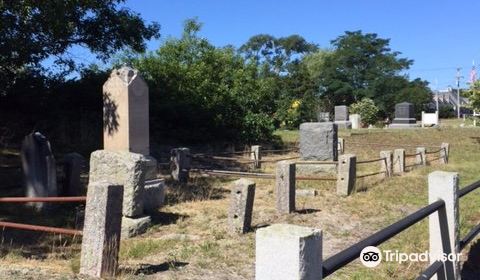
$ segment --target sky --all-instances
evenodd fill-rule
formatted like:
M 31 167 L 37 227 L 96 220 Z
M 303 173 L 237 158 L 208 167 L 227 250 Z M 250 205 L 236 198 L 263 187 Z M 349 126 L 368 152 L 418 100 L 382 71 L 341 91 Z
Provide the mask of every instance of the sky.
M 224 46 L 229 44 L 239 47 L 252 36 L 263 32 L 279 37 L 298 33 L 308 41 L 318 44 L 321 48 L 330 48 L 330 41 L 347 31 L 361 30 L 366 33 L 376 33 L 382 38 L 389 38 L 392 50 L 402 52 L 401 56 L 414 60 L 414 64 L 407 73 L 411 79 L 419 77 L 430 82 L 431 89 L 443 89 L 449 86 L 456 87 L 455 77 L 457 67 L 462 67 L 460 87 L 466 87 L 474 59 L 480 65 L 480 39 L 478 19 L 480 11 L 480 0 L 462 0 L 456 1 L 436 0 L 355 0 L 331 1 L 321 0 L 241 0 L 237 1 L 219 0 L 128 0 L 124 5 L 141 15 L 145 20 L 158 22 L 161 26 L 161 39 L 148 42 L 148 50 L 156 50 L 167 37 L 180 37 L 184 20 L 196 17 L 203 25 L 200 35 L 208 39 L 216 46 Z

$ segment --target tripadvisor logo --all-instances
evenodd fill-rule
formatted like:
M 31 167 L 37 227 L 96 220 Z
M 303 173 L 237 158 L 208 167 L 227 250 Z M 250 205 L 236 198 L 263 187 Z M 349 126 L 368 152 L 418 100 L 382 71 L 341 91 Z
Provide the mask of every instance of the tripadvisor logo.
M 360 254 L 360 260 L 364 266 L 371 268 L 375 267 L 379 265 L 382 259 L 382 255 L 380 251 L 377 247 L 372 246 L 368 246 L 363 249 Z
M 427 251 L 420 253 L 404 253 L 397 250 L 394 251 L 390 250 L 383 250 L 383 260 L 389 262 L 397 262 L 400 264 L 406 262 L 428 262 L 431 260 L 439 260 L 443 262 L 448 261 L 454 262 L 455 261 L 460 261 L 461 257 L 461 253 L 454 253 L 446 254 L 448 253 L 431 254 Z M 363 249 L 360 254 L 360 260 L 363 265 L 367 267 L 372 268 L 378 266 L 382 260 L 382 252 L 376 247 L 372 246 L 368 246 Z

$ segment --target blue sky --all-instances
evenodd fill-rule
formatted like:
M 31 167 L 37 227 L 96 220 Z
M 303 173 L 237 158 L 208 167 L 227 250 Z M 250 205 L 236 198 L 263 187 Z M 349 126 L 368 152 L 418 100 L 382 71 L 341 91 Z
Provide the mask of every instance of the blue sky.
M 162 40 L 171 36 L 177 37 L 181 34 L 183 21 L 188 18 L 197 17 L 204 25 L 200 34 L 210 40 L 214 45 L 221 46 L 229 44 L 239 46 L 248 40 L 253 34 L 266 33 L 279 36 L 298 34 L 324 48 L 328 48 L 331 40 L 347 31 L 359 30 L 376 33 L 383 38 L 391 38 L 391 49 L 401 52 L 403 56 L 414 60 L 414 64 L 408 72 L 411 78 L 419 77 L 429 81 L 433 89 L 455 86 L 456 67 L 462 67 L 461 74 L 465 77 L 461 83 L 463 87 L 468 80 L 473 59 L 480 64 L 480 34 L 479 29 L 480 1 L 476 0 L 451 1 L 443 0 L 399 0 L 395 1 L 383 0 L 345 0 L 341 1 L 303 0 L 256 0 L 235 1 L 219 0 L 128 0 L 125 5 L 140 14 L 148 21 L 157 21 L 161 26 L 161 39 L 149 42 L 148 47 L 150 51 L 158 48 Z

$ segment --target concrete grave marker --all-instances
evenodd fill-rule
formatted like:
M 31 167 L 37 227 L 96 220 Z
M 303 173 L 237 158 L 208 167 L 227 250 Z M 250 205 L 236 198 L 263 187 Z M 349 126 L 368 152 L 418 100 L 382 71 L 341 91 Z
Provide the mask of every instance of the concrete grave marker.
M 392 123 L 389 127 L 392 128 L 406 128 L 417 127 L 416 123 L 414 105 L 410 103 L 406 102 L 402 102 L 404 103 L 399 103 L 395 105 L 395 117 Z
M 46 137 L 37 131 L 26 136 L 22 144 L 21 152 L 22 168 L 25 180 L 26 194 L 27 197 L 41 197 L 58 196 L 56 169 L 55 159 L 51 150 L 50 144 Z M 35 203 L 34 206 L 39 209 L 44 207 L 45 203 Z
M 341 128 L 350 128 L 352 127 L 352 123 L 349 121 L 349 117 L 348 106 L 342 105 L 338 106 L 335 106 L 334 109 L 335 114 L 334 118 L 334 122 Z
M 228 218 L 229 229 L 231 233 L 245 233 L 251 228 L 251 224 L 253 211 L 253 205 L 255 193 L 255 186 L 256 184 L 252 181 L 243 178 L 238 180 L 233 183 L 233 187 L 231 193 L 231 199 L 229 211 Z
M 82 169 L 85 163 L 85 158 L 77 153 L 69 153 L 64 156 L 64 175 L 65 173 L 63 191 L 64 195 L 69 196 L 78 196 L 83 195 L 84 189 L 81 184 L 80 177 Z
M 280 214 L 286 214 L 291 213 L 295 211 L 295 199 L 296 167 L 295 163 L 287 161 L 281 161 L 276 164 L 276 179 L 275 184 L 276 204 L 277 212 Z
M 303 160 L 337 160 L 338 156 L 338 144 L 337 125 L 331 122 L 325 122 L 321 123 L 302 123 L 300 126 L 300 155 Z

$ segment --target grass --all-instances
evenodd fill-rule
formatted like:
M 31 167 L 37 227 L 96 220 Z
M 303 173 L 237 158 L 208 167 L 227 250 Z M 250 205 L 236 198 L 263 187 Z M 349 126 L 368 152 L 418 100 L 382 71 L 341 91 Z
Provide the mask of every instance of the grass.
M 356 154 L 358 160 L 378 158 L 380 151 L 406 146 L 407 153 L 413 153 L 415 146 L 439 145 L 443 142 L 451 143 L 449 165 L 440 165 L 436 163 L 384 180 L 374 177 L 357 180 L 357 187 L 360 191 L 349 197 L 342 198 L 335 195 L 335 182 L 303 181 L 298 182 L 297 188 L 317 189 L 319 195 L 315 197 L 298 197 L 296 204 L 298 210 L 312 210 L 284 215 L 277 215 L 275 208 L 274 184 L 272 180 L 255 179 L 256 189 L 252 224 L 255 228 L 274 223 L 288 223 L 323 229 L 324 259 L 422 207 L 428 202 L 426 177 L 431 171 L 440 170 L 459 172 L 461 187 L 480 179 L 478 163 L 480 156 L 480 128 L 460 128 L 453 120 L 436 129 L 398 130 L 373 129 L 360 131 L 340 131 L 340 135 L 346 140 L 345 153 Z M 121 274 L 123 279 L 144 279 L 134 271 L 145 265 L 163 267 L 152 272 L 163 279 L 254 279 L 255 235 L 254 230 L 241 236 L 228 234 L 227 217 L 229 205 L 229 190 L 232 179 L 195 178 L 184 190 L 176 188 L 169 191 L 169 204 L 161 209 L 161 214 L 179 218 L 158 224 L 144 235 L 121 242 L 120 265 L 133 273 Z M 327 279 L 413 279 L 429 264 L 423 263 L 383 263 L 375 269 L 364 268 L 358 261 L 354 261 Z M 78 270 L 78 254 L 62 255 L 58 254 L 46 260 L 33 260 L 15 251 L 10 255 L 4 255 L 0 260 L 1 266 L 32 267 L 38 266 L 62 274 Z M 381 248 L 406 252 L 422 252 L 428 249 L 428 221 L 424 220 L 384 243 Z M 463 236 L 480 221 L 480 192 L 474 192 L 460 200 L 460 235 Z M 277 135 L 290 145 L 298 141 L 298 131 L 277 131 Z M 358 172 L 370 172 L 379 170 L 379 162 L 362 165 Z M 273 172 L 274 164 L 263 164 L 262 172 Z M 390 144 L 394 146 L 375 146 L 370 143 Z M 279 155 L 268 155 L 268 157 L 283 157 Z M 190 187 L 194 192 L 188 193 Z

